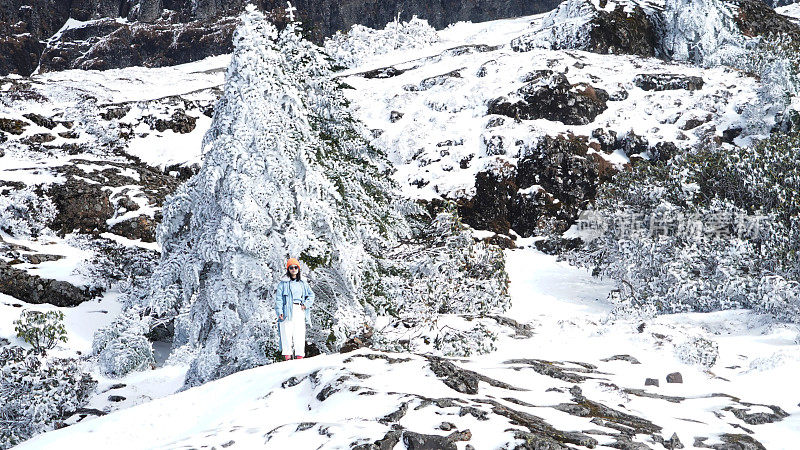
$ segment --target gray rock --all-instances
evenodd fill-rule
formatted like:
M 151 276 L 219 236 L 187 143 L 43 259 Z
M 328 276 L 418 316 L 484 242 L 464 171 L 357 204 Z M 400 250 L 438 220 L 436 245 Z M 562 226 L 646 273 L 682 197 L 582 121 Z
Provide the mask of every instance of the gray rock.
M 91 299 L 90 293 L 67 282 L 43 278 L 36 275 L 29 274 L 25 271 L 12 267 L 6 262 L 0 261 L 0 292 L 28 303 L 37 304 L 45 303 L 63 307 L 76 306 Z
M 56 124 L 53 120 L 45 117 L 38 114 L 33 113 L 29 113 L 22 116 L 26 118 L 37 125 L 46 128 L 51 129 L 55 128 Z
M 698 90 L 703 88 L 704 81 L 701 77 L 693 76 L 688 76 L 673 74 L 640 74 L 635 76 L 633 81 L 635 85 L 644 90 L 649 91 L 658 91 L 683 89 L 688 90 Z
M 527 84 L 511 95 L 523 99 L 512 103 L 505 96 L 490 101 L 488 105 L 487 114 L 497 114 L 520 120 L 543 119 L 561 122 L 566 125 L 584 125 L 592 122 L 601 113 L 607 109 L 608 94 L 603 90 L 584 83 L 572 85 L 563 73 L 554 73 L 545 80 L 536 80 Z
M 645 382 L 645 386 L 654 386 L 659 387 L 660 384 L 658 379 L 652 378 L 646 378 Z
M 75 178 L 69 178 L 66 183 L 59 185 L 54 185 L 49 189 L 48 194 L 56 206 L 58 211 L 51 227 L 63 234 L 75 231 L 86 233 L 105 232 L 108 228 L 106 221 L 113 216 L 114 209 L 110 202 L 108 193 L 98 184 L 91 184 L 84 180 Z
M 683 383 L 682 375 L 678 372 L 674 372 L 667 375 L 666 379 L 668 383 Z
M 631 355 L 624 354 L 622 355 L 615 355 L 608 358 L 602 359 L 600 360 L 605 362 L 616 361 L 626 361 L 632 364 L 636 365 L 641 364 L 636 358 L 631 356 Z
M 391 111 L 390 114 L 390 119 L 389 119 L 391 123 L 395 123 L 399 121 L 404 115 L 404 113 L 397 111 Z
M 150 23 L 154 22 L 161 17 L 162 10 L 163 6 L 162 4 L 162 0 L 140 0 L 139 5 L 138 16 L 138 20 L 142 22 Z

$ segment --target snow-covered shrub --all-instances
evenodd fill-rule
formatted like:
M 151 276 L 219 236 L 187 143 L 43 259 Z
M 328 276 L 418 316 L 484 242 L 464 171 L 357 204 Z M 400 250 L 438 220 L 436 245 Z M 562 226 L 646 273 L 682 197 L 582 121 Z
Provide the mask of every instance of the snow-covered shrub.
M 678 61 L 687 61 L 704 66 L 730 65 L 735 66 L 746 57 L 748 45 L 752 45 L 754 40 L 743 35 L 735 22 L 736 9 L 733 3 L 720 0 L 666 0 L 661 22 L 661 51 L 663 55 Z
M 32 346 L 35 352 L 42 354 L 48 350 L 54 348 L 59 341 L 63 342 L 67 342 L 66 330 L 63 323 L 64 315 L 62 311 L 50 311 L 44 312 L 29 310 L 22 312 L 19 319 L 14 322 L 16 335 Z
M 674 60 L 691 62 L 706 67 L 725 65 L 756 74 L 761 81 L 757 101 L 748 106 L 743 113 L 745 128 L 743 135 L 767 135 L 775 122 L 783 122 L 785 131 L 792 118 L 788 108 L 800 91 L 800 56 L 797 43 L 788 35 L 747 36 L 742 32 L 736 22 L 737 8 L 736 3 L 719 0 L 667 0 L 660 22 L 662 38 L 660 50 L 663 55 Z
M 440 317 L 445 314 L 477 316 L 504 312 L 510 305 L 504 256 L 500 248 L 476 240 L 470 230 L 461 223 L 452 204 L 448 204 L 430 217 L 420 211 L 411 216 L 415 231 L 411 239 L 402 243 L 382 262 L 380 284 L 383 295 L 367 299 L 379 314 L 393 317 L 386 329 L 376 331 L 375 347 L 398 351 L 418 351 L 432 344 L 434 350 L 446 355 L 480 354 L 490 351 L 493 345 L 483 325 L 478 320 L 470 330 L 455 330 L 438 326 Z
M 429 25 L 427 21 L 414 16 L 409 22 L 394 21 L 389 23 L 383 30 L 376 30 L 357 24 L 352 26 L 351 30 L 344 34 L 339 32 L 325 41 L 325 50 L 334 60 L 337 64 L 347 67 L 354 67 L 368 61 L 376 56 L 381 55 L 397 50 L 403 50 L 423 48 L 438 42 L 439 38 L 436 30 Z
M 619 282 L 619 292 L 625 304 L 655 307 L 658 312 L 710 311 L 737 308 L 750 308 L 770 313 L 783 320 L 800 322 L 800 224 L 800 163 L 795 156 L 800 144 L 800 136 L 796 135 L 776 135 L 752 148 L 721 149 L 705 148 L 692 155 L 679 155 L 665 164 L 641 164 L 634 171 L 617 175 L 613 181 L 601 187 L 592 212 L 596 238 L 568 257 L 577 263 L 591 267 L 596 274 L 611 277 Z
M 699 365 L 709 367 L 714 365 L 719 356 L 719 351 L 718 344 L 712 340 L 703 337 L 695 336 L 687 339 L 683 342 L 675 346 L 674 352 L 678 360 L 685 364 L 694 365 Z
M 110 325 L 96 332 L 93 342 L 92 354 L 97 358 L 98 365 L 102 373 L 114 377 L 120 377 L 134 371 L 147 369 L 153 367 L 155 363 L 152 345 L 146 336 L 150 329 L 150 322 L 147 318 L 143 319 L 138 316 L 134 308 L 118 316 Z
M 758 75 L 761 82 L 757 92 L 759 101 L 748 105 L 742 114 L 745 127 L 745 135 L 768 135 L 774 122 L 785 131 L 800 126 L 800 118 L 797 113 L 800 109 L 800 44 L 785 35 L 769 35 L 759 39 L 754 49 L 739 64 L 739 68 Z M 765 118 L 774 118 L 774 121 L 765 121 Z
M 91 290 L 107 290 L 115 287 L 124 293 L 130 292 L 147 279 L 152 273 L 159 256 L 157 252 L 139 247 L 123 245 L 109 240 L 101 240 L 77 234 L 69 237 L 69 244 L 91 252 L 92 256 L 82 261 L 75 269 L 75 273 L 84 276 L 88 281 L 88 285 Z M 122 301 L 130 301 L 132 297 L 122 296 Z
M 29 350 L 14 346 L 7 346 L 0 349 L 0 449 L 10 448 L 35 435 L 53 429 L 72 412 L 86 403 L 88 396 L 97 384 L 89 375 L 83 372 L 80 363 L 73 359 L 46 359 Z
M 51 223 L 56 213 L 56 208 L 52 201 L 46 197 L 37 195 L 35 189 L 31 187 L 9 192 L 1 192 L 0 199 L 0 230 L 15 236 L 28 237 L 35 237 L 45 231 L 48 224 Z
M 475 326 L 465 331 L 449 327 L 442 329 L 440 333 L 434 338 L 433 343 L 434 348 L 440 352 L 443 356 L 458 357 L 466 357 L 488 353 L 497 349 L 495 343 L 497 336 L 482 323 L 477 323 Z
M 376 305 L 380 313 L 400 318 L 432 319 L 441 314 L 467 314 L 478 315 L 504 311 L 511 305 L 507 290 L 508 280 L 504 265 L 505 261 L 500 248 L 476 240 L 471 231 L 460 220 L 452 203 L 434 215 L 433 219 L 423 219 L 415 225 L 419 227 L 412 240 L 397 247 L 385 262 L 383 284 L 389 293 L 386 305 Z
M 512 50 L 523 52 L 536 48 L 565 49 L 582 49 L 584 45 L 590 41 L 589 36 L 590 28 L 586 25 L 597 16 L 597 8 L 590 0 L 567 0 L 560 4 L 556 9 L 549 13 L 543 18 L 540 26 L 535 32 L 521 36 L 511 41 Z

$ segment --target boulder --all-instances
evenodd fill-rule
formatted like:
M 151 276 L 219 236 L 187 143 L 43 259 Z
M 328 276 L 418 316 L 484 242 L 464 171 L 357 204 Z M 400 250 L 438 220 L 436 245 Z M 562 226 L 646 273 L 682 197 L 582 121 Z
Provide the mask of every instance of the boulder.
M 23 270 L 12 267 L 6 262 L 0 261 L 0 292 L 28 303 L 37 304 L 46 303 L 61 307 L 67 307 L 76 306 L 91 299 L 91 295 L 85 290 L 77 287 L 67 282 L 43 278 L 30 274 Z
M 0 26 L 0 52 L 3 56 L 0 60 L 0 75 L 16 74 L 26 76 L 31 75 L 36 68 L 39 58 L 43 51 L 45 46 L 33 35 L 29 33 L 20 34 L 16 34 L 11 31 L 3 31 L 4 27 Z
M 645 386 L 654 386 L 659 387 L 660 384 L 658 379 L 652 378 L 646 378 L 645 382 Z
M 23 121 L 15 119 L 4 118 L 0 118 L 0 130 L 10 134 L 17 135 L 21 135 L 29 124 Z
M 525 237 L 538 234 L 546 223 L 541 221 L 542 217 L 549 217 L 552 231 L 561 232 L 566 231 L 575 221 L 578 215 L 596 195 L 598 184 L 605 179 L 598 161 L 589 155 L 586 140 L 572 136 L 554 138 L 547 136 L 536 147 L 531 149 L 518 161 L 516 183 L 520 190 L 513 198 L 512 219 L 512 226 L 517 233 Z M 535 185 L 542 189 L 532 189 Z
M 54 185 L 48 190 L 48 195 L 54 203 L 58 211 L 50 227 L 63 234 L 75 231 L 86 233 L 92 233 L 103 232 L 107 230 L 107 220 L 113 216 L 114 209 L 109 199 L 108 193 L 98 184 L 91 184 L 84 180 L 76 178 L 69 178 L 66 183 L 59 185 Z
M 476 193 L 473 198 L 459 201 L 458 210 L 463 221 L 476 229 L 487 230 L 502 234 L 508 234 L 511 226 L 510 219 L 510 207 L 509 200 L 518 190 L 516 183 L 516 167 L 504 161 L 498 161 L 498 164 L 477 174 L 475 182 Z
M 555 73 L 545 78 L 541 78 L 530 82 L 508 96 L 520 99 L 514 102 L 507 97 L 500 97 L 489 102 L 487 113 L 506 116 L 519 120 L 544 119 L 552 121 L 559 121 L 566 125 L 584 125 L 592 122 L 601 113 L 607 109 L 608 94 L 603 90 L 584 83 L 572 85 L 563 73 Z
M 169 129 L 175 133 L 184 134 L 189 133 L 195 129 L 197 117 L 187 115 L 183 109 L 177 109 L 172 115 L 170 119 L 157 119 L 150 116 L 143 117 L 144 122 L 149 124 L 151 128 L 160 132 L 163 132 Z
M 674 372 L 667 375 L 666 379 L 668 383 L 683 383 L 682 375 L 678 372 Z
M 57 125 L 55 121 L 51 119 L 38 114 L 32 113 L 22 115 L 27 119 L 35 124 L 48 129 L 53 129 Z
M 693 76 L 687 76 L 675 74 L 639 74 L 634 77 L 633 82 L 637 87 L 647 91 L 658 91 L 683 89 L 692 91 L 702 89 L 704 81 L 701 77 Z
M 139 240 L 150 243 L 155 242 L 155 233 L 157 225 L 156 221 L 152 217 L 145 215 L 140 215 L 137 217 L 122 221 L 112 226 L 110 230 L 112 233 L 134 240 Z

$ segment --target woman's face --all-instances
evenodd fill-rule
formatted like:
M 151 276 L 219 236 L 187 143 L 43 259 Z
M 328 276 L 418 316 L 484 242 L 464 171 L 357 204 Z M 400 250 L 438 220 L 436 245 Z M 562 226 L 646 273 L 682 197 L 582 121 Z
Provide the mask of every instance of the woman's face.
M 289 272 L 292 278 L 296 278 L 296 277 L 299 272 L 299 266 L 295 265 L 293 265 L 288 267 Z

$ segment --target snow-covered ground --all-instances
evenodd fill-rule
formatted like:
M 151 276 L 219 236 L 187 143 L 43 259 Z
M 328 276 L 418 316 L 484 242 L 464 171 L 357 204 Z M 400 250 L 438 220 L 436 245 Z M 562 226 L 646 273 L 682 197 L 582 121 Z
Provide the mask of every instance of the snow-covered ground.
M 534 334 L 529 338 L 516 338 L 499 326 L 498 351 L 472 359 L 452 360 L 456 365 L 517 388 L 493 386 L 482 381 L 476 394 L 465 394 L 448 387 L 431 369 L 428 359 L 420 355 L 379 353 L 365 350 L 281 363 L 246 371 L 195 388 L 36 437 L 22 444 L 19 449 L 48 449 L 80 442 L 83 448 L 176 448 L 224 446 L 228 448 L 350 448 L 352 444 L 382 439 L 394 422 L 415 433 L 449 435 L 439 428 L 441 422 L 451 422 L 456 430 L 470 430 L 472 439 L 458 443 L 458 447 L 497 448 L 515 441 L 511 430 L 524 429 L 501 414 L 492 414 L 493 402 L 539 417 L 559 430 L 581 432 L 599 440 L 598 449 L 613 443 L 614 424 L 604 427 L 590 414 L 582 418 L 557 407 L 573 400 L 572 386 L 579 386 L 586 398 L 653 423 L 667 440 L 675 433 L 684 445 L 691 445 L 697 437 L 708 437 L 707 444 L 714 444 L 722 433 L 749 434 L 769 449 L 788 449 L 800 436 L 800 398 L 792 387 L 800 370 L 800 348 L 797 327 L 768 325 L 768 321 L 748 311 L 674 315 L 634 319 L 609 319 L 612 306 L 604 299 L 612 286 L 534 249 L 520 249 L 507 253 L 513 306 L 507 315 L 522 323 L 531 323 Z M 719 357 L 711 367 L 683 362 L 675 350 L 689 337 L 702 337 L 719 344 Z M 123 381 L 151 389 L 155 398 L 168 387 L 176 388 L 182 379 L 180 368 L 164 368 Z M 775 423 L 752 424 L 735 417 L 734 410 L 771 413 L 766 405 L 775 405 L 790 415 Z M 542 360 L 568 374 L 587 376 L 587 380 L 562 379 L 537 372 L 525 359 Z M 454 406 L 425 406 L 425 399 L 457 399 Z M 380 420 L 397 410 L 407 402 L 407 411 L 396 420 Z M 684 383 L 666 383 L 666 374 L 680 371 Z M 659 449 L 646 434 L 637 434 L 634 440 Z M 645 378 L 659 379 L 660 386 L 644 386 Z M 482 410 L 490 420 L 480 420 Z
M 680 148 L 690 148 L 708 136 L 721 136 L 722 132 L 740 125 L 742 107 L 754 101 L 758 84 L 754 78 L 726 67 L 709 69 L 629 55 L 603 55 L 580 51 L 560 51 L 537 49 L 527 52 L 514 52 L 506 45 L 511 39 L 534 29 L 542 18 L 535 16 L 480 24 L 459 23 L 440 32 L 440 42 L 426 51 L 401 51 L 381 56 L 378 61 L 340 75 L 343 81 L 356 88 L 347 92 L 357 116 L 379 135 L 372 143 L 389 153 L 398 169 L 396 177 L 411 198 L 460 197 L 473 195 L 475 175 L 499 158 L 513 163 L 543 136 L 565 134 L 590 137 L 593 130 L 601 128 L 621 136 L 631 132 L 646 139 L 652 147 L 661 142 L 673 142 Z M 541 119 L 517 121 L 486 113 L 488 101 L 511 94 L 525 84 L 526 76 L 538 70 L 564 72 L 571 84 L 586 83 L 605 90 L 616 100 L 608 101 L 608 108 L 588 125 L 565 125 L 560 122 Z M 633 84 L 636 74 L 668 73 L 700 77 L 706 82 L 701 90 L 644 91 Z M 366 71 L 389 66 L 405 71 L 395 77 L 364 77 Z M 627 161 L 626 155 L 601 154 L 611 162 L 618 165 Z M 487 141 L 503 141 L 499 157 L 497 150 L 487 151 Z M 702 125 L 687 131 L 689 120 L 702 121 Z M 469 161 L 467 168 L 461 168 L 461 161 Z
M 385 354 L 363 350 L 346 355 L 328 355 L 253 369 L 178 394 L 187 367 L 173 364 L 114 380 L 94 374 L 100 383 L 87 408 L 116 412 L 33 438 L 18 448 L 69 448 L 79 441 L 82 448 L 168 448 L 213 446 L 228 448 L 340 448 L 383 438 L 394 424 L 419 433 L 449 435 L 439 424 L 451 421 L 455 430 L 471 430 L 471 440 L 457 442 L 458 448 L 497 448 L 515 440 L 513 429 L 524 429 L 517 421 L 495 411 L 497 405 L 540 417 L 557 429 L 591 435 L 606 449 L 619 429 L 590 414 L 580 416 L 556 407 L 576 401 L 570 387 L 579 386 L 587 399 L 653 422 L 666 440 L 675 432 L 684 446 L 692 446 L 696 437 L 708 437 L 706 444 L 718 443 L 722 433 L 750 435 L 769 449 L 791 449 L 800 437 L 800 396 L 793 387 L 800 372 L 800 331 L 796 326 L 771 324 L 767 318 L 743 310 L 704 314 L 622 316 L 606 298 L 613 285 L 528 247 L 506 253 L 513 307 L 505 315 L 532 328 L 533 336 L 521 338 L 511 328 L 495 324 L 497 352 L 452 363 L 522 390 L 480 383 L 477 395 L 458 392 L 444 384 L 423 355 Z M 527 144 L 545 134 L 571 133 L 584 136 L 601 127 L 622 134 L 632 131 L 654 143 L 666 140 L 693 146 L 706 133 L 719 133 L 738 124 L 738 111 L 755 97 L 757 81 L 727 68 L 705 69 L 630 56 L 543 50 L 515 54 L 505 44 L 534 27 L 540 16 L 476 24 L 458 23 L 439 33 L 440 42 L 428 49 L 391 53 L 340 76 L 355 89 L 349 92 L 357 116 L 379 135 L 373 143 L 387 151 L 397 166 L 396 176 L 408 197 L 457 196 L 472 190 L 476 173 L 497 157 L 513 162 Z M 211 119 L 198 113 L 196 129 L 186 134 L 154 130 L 140 123 L 143 116 L 169 118 L 175 96 L 190 102 L 213 102 L 230 56 L 222 56 L 191 64 L 161 69 L 134 68 L 105 71 L 70 71 L 34 76 L 30 82 L 47 100 L 0 101 L 0 115 L 16 119 L 29 112 L 81 122 L 79 142 L 92 144 L 118 135 L 85 118 L 125 103 L 132 107 L 115 123 L 134 127 L 122 150 L 157 168 L 200 162 L 202 137 Z M 544 120 L 513 122 L 487 128 L 486 102 L 520 88 L 524 74 L 544 68 L 565 72 L 571 83 L 585 82 L 614 94 L 626 90 L 627 99 L 609 102 L 609 108 L 588 126 L 569 126 Z M 11 325 L 21 308 L 64 310 L 70 340 L 56 349 L 56 354 L 88 353 L 94 331 L 109 323 L 121 308 L 116 290 L 73 309 L 30 305 L 0 294 L 0 336 L 20 345 Z M 35 153 L 10 145 L 0 161 L 0 180 L 40 185 L 63 181 L 53 169 L 77 158 L 98 162 L 83 169 L 91 171 L 119 155 L 70 154 L 57 150 Z M 45 235 L 40 242 L 19 242 L 29 247 L 40 245 L 67 258 L 25 269 L 43 276 L 83 283 L 78 267 L 92 255 L 65 239 Z M 702 76 L 706 83 L 701 91 L 644 92 L 631 83 L 638 73 L 674 73 Z M 764 405 L 775 405 L 789 415 L 773 423 L 751 424 L 748 414 L 775 412 Z M 409 70 L 395 77 L 366 79 L 361 72 L 391 65 Z M 497 134 L 510 142 L 506 155 L 487 155 L 484 142 Z M 689 120 L 710 116 L 708 124 L 689 131 L 679 129 Z M 423 79 L 458 71 L 426 89 L 416 89 Z M 461 45 L 501 46 L 487 51 L 447 51 Z M 639 434 L 633 440 L 658 449 L 649 434 Z M 30 124 L 22 138 L 49 131 Z M 667 383 L 666 374 L 680 371 L 683 383 Z M 400 417 L 379 421 L 405 404 L 409 407 Z M 104 233 L 123 244 L 156 247 Z M 707 343 L 710 352 L 696 355 L 697 342 Z M 0 82 L 2 92 L 14 87 L 9 78 Z M 430 399 L 455 399 L 453 403 L 427 404 Z M 393 124 L 390 120 L 392 110 L 405 114 Z M 644 386 L 646 377 L 658 380 L 660 386 Z M 792 5 L 780 11 L 800 18 Z M 51 145 L 75 142 L 59 136 Z M 460 169 L 460 161 L 472 157 L 468 168 Z M 422 187 L 410 183 L 420 178 L 430 183 Z M 542 366 L 559 369 L 547 376 Z M 454 326 L 465 318 L 450 317 Z

